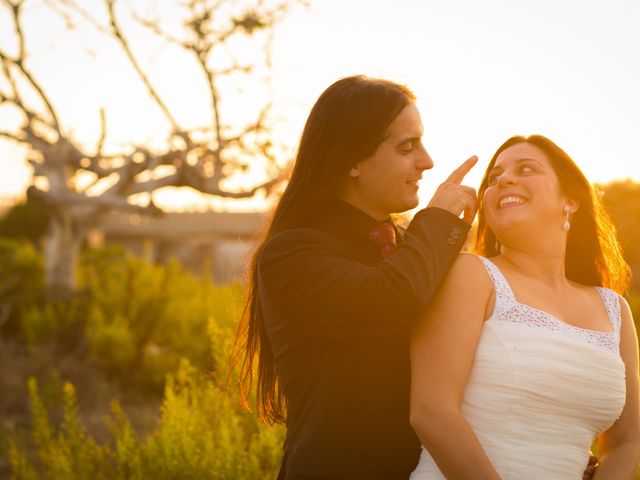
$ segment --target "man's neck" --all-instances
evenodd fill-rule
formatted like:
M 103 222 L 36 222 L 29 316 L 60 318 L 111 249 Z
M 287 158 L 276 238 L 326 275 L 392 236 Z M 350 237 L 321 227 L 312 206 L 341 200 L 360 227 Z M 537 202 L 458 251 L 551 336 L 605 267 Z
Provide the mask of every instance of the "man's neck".
M 361 211 L 373 219 L 379 222 L 384 222 L 390 219 L 390 215 L 388 212 L 382 212 L 378 211 L 365 203 L 361 201 L 357 198 L 352 198 L 347 195 L 338 195 L 338 198 L 347 203 L 353 207 Z

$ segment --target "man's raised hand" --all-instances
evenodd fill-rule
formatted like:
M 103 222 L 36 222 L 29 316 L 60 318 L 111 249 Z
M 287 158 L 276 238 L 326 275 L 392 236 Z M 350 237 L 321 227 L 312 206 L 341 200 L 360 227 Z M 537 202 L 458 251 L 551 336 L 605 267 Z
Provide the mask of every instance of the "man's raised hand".
M 466 175 L 477 162 L 477 156 L 472 156 L 464 162 L 450 174 L 448 178 L 439 186 L 428 205 L 428 207 L 437 207 L 449 211 L 458 217 L 463 212 L 463 220 L 468 223 L 472 223 L 474 217 L 478 206 L 476 191 L 472 188 L 460 184 Z

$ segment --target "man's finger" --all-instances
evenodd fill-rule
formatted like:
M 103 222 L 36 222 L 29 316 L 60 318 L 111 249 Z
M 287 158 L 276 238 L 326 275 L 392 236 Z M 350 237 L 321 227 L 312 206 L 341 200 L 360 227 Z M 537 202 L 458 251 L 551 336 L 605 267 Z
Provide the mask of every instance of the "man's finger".
M 478 161 L 478 157 L 474 155 L 461 164 L 457 169 L 453 171 L 450 175 L 445 181 L 445 183 L 451 183 L 460 184 L 465 176 Z
M 474 219 L 477 212 L 477 206 L 474 202 L 474 204 L 468 206 L 464 209 L 463 213 L 463 220 L 471 225 Z

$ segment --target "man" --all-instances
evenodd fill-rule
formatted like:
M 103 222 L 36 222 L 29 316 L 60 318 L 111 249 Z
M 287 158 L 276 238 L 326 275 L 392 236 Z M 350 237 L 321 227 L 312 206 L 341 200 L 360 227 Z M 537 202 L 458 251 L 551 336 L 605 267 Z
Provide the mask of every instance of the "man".
M 359 76 L 342 79 L 328 88 L 315 103 L 305 126 L 291 179 L 277 207 L 265 240 L 257 251 L 252 268 L 252 282 L 245 316 L 247 343 L 244 371 L 250 381 L 254 356 L 259 353 L 257 398 L 259 413 L 271 422 L 286 419 L 287 431 L 280 479 L 384 479 L 407 478 L 419 459 L 419 443 L 408 422 L 409 368 L 408 345 L 410 325 L 432 297 L 463 245 L 477 206 L 474 190 L 459 183 L 477 160 L 471 157 L 440 186 L 426 209 L 418 212 L 402 236 L 389 216 L 418 206 L 418 187 L 423 172 L 434 165 L 421 142 L 423 129 L 413 94 L 406 88 L 392 82 Z

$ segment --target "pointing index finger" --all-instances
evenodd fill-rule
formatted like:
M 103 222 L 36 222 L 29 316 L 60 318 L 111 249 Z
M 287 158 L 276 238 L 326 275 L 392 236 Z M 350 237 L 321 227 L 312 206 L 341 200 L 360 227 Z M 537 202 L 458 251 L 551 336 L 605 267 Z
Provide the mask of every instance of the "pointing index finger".
M 458 168 L 453 171 L 445 181 L 445 183 L 451 183 L 460 184 L 465 176 L 478 161 L 478 157 L 474 155 L 461 164 Z

